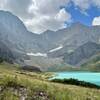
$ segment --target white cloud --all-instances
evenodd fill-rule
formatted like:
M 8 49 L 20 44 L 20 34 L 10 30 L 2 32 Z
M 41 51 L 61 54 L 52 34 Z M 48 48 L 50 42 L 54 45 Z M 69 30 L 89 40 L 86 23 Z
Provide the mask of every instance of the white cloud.
M 93 20 L 92 25 L 96 26 L 94 25 L 100 25 L 100 15 L 99 17 L 95 17 Z
M 81 10 L 85 10 L 89 8 L 91 3 L 91 0 L 72 0 L 76 6 L 78 6 Z
M 0 9 L 5 10 L 7 10 L 18 16 L 25 24 L 27 26 L 28 30 L 30 30 L 34 32 L 42 32 L 48 30 L 57 30 L 65 27 L 64 21 L 65 22 L 70 23 L 72 19 L 71 16 L 72 15 L 68 12 L 64 10 L 66 9 L 60 9 L 61 6 L 69 6 L 69 3 L 72 1 L 76 7 L 80 8 L 81 13 L 82 12 L 87 12 L 85 11 L 91 7 L 91 5 L 98 7 L 99 9 L 100 7 L 100 0 L 0 0 Z
M 71 19 L 71 15 L 67 12 L 66 13 L 65 9 L 60 9 L 60 6 L 65 5 L 69 3 L 69 0 L 61 0 L 63 1 L 59 0 L 45 0 L 47 1 L 43 0 L 39 1 L 37 0 L 33 0 L 33 4 L 30 6 L 29 11 L 30 13 L 34 13 L 32 14 L 36 16 L 31 19 L 26 20 L 25 23 L 28 27 L 30 31 L 31 30 L 35 32 L 42 32 L 48 30 L 57 30 L 65 27 L 65 26 L 64 22 L 67 21 L 68 23 Z M 61 20 L 62 19 L 64 20 Z
M 29 30 L 33 31 L 34 32 L 42 32 L 48 30 L 57 30 L 61 28 L 64 28 L 65 27 L 64 23 L 65 21 L 68 22 L 71 20 L 71 16 L 67 11 L 66 13 L 65 9 L 60 9 L 60 5 L 61 6 L 69 5 L 67 4 L 71 1 L 69 0 L 0 0 L 0 9 L 7 10 L 13 13 L 22 19 L 25 24 Z
M 59 20 L 57 21 L 62 21 L 63 22 L 67 20 L 68 21 L 70 21 L 71 17 L 71 15 L 67 12 L 66 12 L 64 8 L 62 9 L 61 9 L 57 15 L 56 14 L 55 19 Z
M 7 10 L 11 12 L 19 17 L 23 19 L 24 17 L 24 19 L 29 18 L 31 17 L 29 16 L 33 17 L 31 16 L 33 15 L 29 15 L 28 10 L 28 9 L 32 3 L 32 0 L 0 0 L 0 6 L 1 4 L 0 9 Z
M 90 8 L 92 6 L 94 6 L 100 8 L 100 0 L 71 0 L 74 4 L 75 6 L 80 8 L 81 10 L 79 11 L 83 12 L 87 12 L 85 11 Z
M 45 31 L 49 29 L 50 30 L 57 30 L 65 27 L 64 21 L 65 23 L 65 21 L 70 22 L 71 20 L 71 16 L 67 11 L 66 13 L 65 9 L 60 9 L 62 10 L 58 10 L 58 12 L 52 14 L 51 12 L 51 15 L 47 14 L 48 15 L 44 14 L 37 13 L 35 18 L 34 18 L 30 20 L 30 19 L 25 21 L 25 23 L 29 28 L 29 29 L 37 32 L 41 32 Z
M 100 0 L 92 0 L 93 5 L 94 5 L 99 8 L 100 8 Z
M 92 7 L 97 7 L 95 8 L 100 9 L 100 0 L 71 0 L 75 6 L 76 8 L 76 9 L 80 10 L 81 13 L 87 16 L 92 16 L 90 15 L 89 15 L 87 11 L 89 10 L 87 9 L 90 9 Z

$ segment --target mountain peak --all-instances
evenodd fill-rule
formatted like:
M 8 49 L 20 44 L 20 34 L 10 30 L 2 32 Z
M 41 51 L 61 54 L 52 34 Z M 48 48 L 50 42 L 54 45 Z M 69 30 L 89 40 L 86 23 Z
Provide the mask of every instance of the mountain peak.
M 11 13 L 11 12 L 0 10 L 0 24 L 1 24 L 9 30 L 12 30 L 13 31 L 21 29 L 22 28 L 25 32 L 26 28 L 22 21 L 16 16 Z
M 86 26 L 80 22 L 75 22 L 77 23 L 74 23 L 71 25 L 75 27 Z

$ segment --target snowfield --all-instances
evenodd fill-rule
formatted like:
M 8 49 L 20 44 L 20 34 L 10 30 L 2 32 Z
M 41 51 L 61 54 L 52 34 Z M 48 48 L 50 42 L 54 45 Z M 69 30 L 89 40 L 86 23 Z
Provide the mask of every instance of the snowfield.
M 56 48 L 49 51 L 50 52 L 52 52 L 62 49 L 63 47 L 61 44 L 60 46 Z
M 47 57 L 47 54 L 46 53 L 42 53 L 38 52 L 39 53 L 27 53 L 27 55 L 32 56 L 40 56 Z

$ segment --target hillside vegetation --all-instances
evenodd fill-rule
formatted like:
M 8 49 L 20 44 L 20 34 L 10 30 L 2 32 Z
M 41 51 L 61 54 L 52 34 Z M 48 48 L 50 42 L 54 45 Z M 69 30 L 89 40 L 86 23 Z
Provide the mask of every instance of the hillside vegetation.
M 85 63 L 81 65 L 81 69 L 83 70 L 94 71 L 98 71 L 99 73 L 100 69 L 100 53 L 98 53 L 98 54 L 94 56 Z
M 100 90 L 76 86 L 75 85 L 71 85 L 55 83 L 48 81 L 47 79 L 53 75 L 53 73 L 40 73 L 31 72 L 20 70 L 18 65 L 15 65 L 6 63 L 2 63 L 1 65 L 0 63 L 0 100 L 100 100 Z

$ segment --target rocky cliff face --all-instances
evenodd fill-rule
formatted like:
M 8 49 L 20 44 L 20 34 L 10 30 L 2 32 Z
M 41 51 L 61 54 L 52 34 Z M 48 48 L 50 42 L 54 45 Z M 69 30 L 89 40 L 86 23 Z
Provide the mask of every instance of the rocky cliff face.
M 9 50 L 11 53 L 8 54 L 12 54 L 17 61 L 19 59 L 23 61 L 26 59 L 32 58 L 32 56 L 27 56 L 27 52 L 29 55 L 29 53 L 34 54 L 33 56 L 37 54 L 45 54 L 46 56 L 45 58 L 48 59 L 48 58 L 53 60 L 54 59 L 60 59 L 60 60 L 72 65 L 76 65 L 80 63 L 82 61 L 89 58 L 90 57 L 97 52 L 98 52 L 97 47 L 99 48 L 100 46 L 100 26 L 93 26 L 89 27 L 81 24 L 80 23 L 76 23 L 69 27 L 61 30 L 55 31 L 51 31 L 49 30 L 39 35 L 28 31 L 22 21 L 16 16 L 9 12 L 4 11 L 0 11 L 0 42 L 1 42 L 6 46 L 1 46 L 0 48 L 8 51 L 4 51 L 7 53 Z M 49 60 L 42 62 L 44 66 L 47 61 L 49 64 Z M 40 57 L 39 60 L 41 60 Z M 32 59 L 31 59 L 29 60 L 34 60 Z M 42 58 L 44 59 L 44 57 Z M 3 48 L 4 47 L 6 48 Z M 47 66 L 47 63 L 46 64 Z M 40 67 L 40 64 L 39 65 Z
M 1 59 L 10 63 L 14 63 L 12 62 L 16 59 L 9 48 L 3 43 L 2 42 L 1 40 L 0 43 L 0 57 Z
M 77 65 L 81 63 L 83 61 L 90 58 L 94 55 L 100 52 L 100 44 L 97 44 L 92 42 L 88 42 L 78 48 L 73 52 L 69 54 L 65 54 L 64 57 L 64 61 L 69 64 L 73 65 Z

